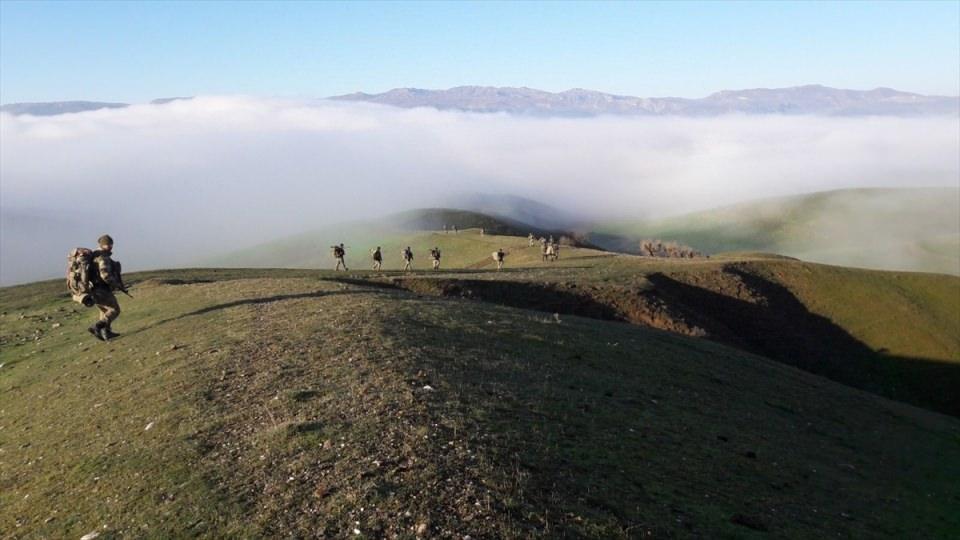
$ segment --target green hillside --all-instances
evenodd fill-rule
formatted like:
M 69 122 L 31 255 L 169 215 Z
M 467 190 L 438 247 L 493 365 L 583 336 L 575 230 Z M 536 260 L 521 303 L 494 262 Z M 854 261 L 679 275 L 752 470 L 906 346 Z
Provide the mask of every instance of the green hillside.
M 389 272 L 252 269 L 181 270 L 133 274 L 133 300 L 122 297 L 121 338 L 104 345 L 85 333 L 94 314 L 69 301 L 59 281 L 0 289 L 0 528 L 8 538 L 78 537 L 97 530 L 102 538 L 236 537 L 479 538 L 574 537 L 595 538 L 672 537 L 745 538 L 899 537 L 952 538 L 960 528 L 960 412 L 955 393 L 960 359 L 960 279 L 942 275 L 862 271 L 755 254 L 669 262 L 570 247 L 557 263 L 540 263 L 538 250 L 519 238 L 425 233 L 402 236 L 411 242 L 450 241 L 450 271 Z M 485 252 L 502 243 L 511 251 L 505 272 L 479 267 Z M 949 413 L 952 417 L 880 397 L 877 393 Z
M 660 238 L 678 241 L 710 253 L 734 251 L 759 251 L 780 253 L 811 261 L 856 267 L 960 274 L 960 188 L 918 188 L 914 189 L 861 189 L 830 191 L 799 196 L 761 200 L 657 221 L 608 224 L 599 227 L 590 237 L 593 242 L 606 248 L 636 252 L 641 238 Z

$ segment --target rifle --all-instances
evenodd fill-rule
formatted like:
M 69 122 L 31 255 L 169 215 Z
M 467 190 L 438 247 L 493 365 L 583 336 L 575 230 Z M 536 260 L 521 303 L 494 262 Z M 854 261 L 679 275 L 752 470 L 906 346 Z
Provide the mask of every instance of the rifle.
M 132 299 L 134 298 L 129 292 L 127 286 L 123 283 L 122 278 L 118 273 L 117 279 L 118 277 L 118 285 L 117 290 L 118 290 L 126 295 Z
M 122 267 L 119 261 L 113 261 L 114 266 L 116 274 L 116 278 L 118 286 L 117 289 L 133 300 L 133 296 L 129 293 L 127 288 L 122 279 Z

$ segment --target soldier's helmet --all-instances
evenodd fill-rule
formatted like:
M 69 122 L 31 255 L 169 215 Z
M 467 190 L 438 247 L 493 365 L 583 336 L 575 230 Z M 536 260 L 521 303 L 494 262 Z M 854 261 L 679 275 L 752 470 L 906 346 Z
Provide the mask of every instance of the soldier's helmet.
M 109 245 L 107 246 L 111 246 L 115 243 L 114 242 L 111 236 L 107 234 L 104 234 L 98 238 L 98 245 L 102 246 Z

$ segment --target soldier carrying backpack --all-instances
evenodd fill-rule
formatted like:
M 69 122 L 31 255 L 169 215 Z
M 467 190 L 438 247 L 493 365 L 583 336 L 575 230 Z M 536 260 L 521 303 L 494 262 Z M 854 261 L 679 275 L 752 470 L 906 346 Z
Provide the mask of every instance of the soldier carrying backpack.
M 374 262 L 373 265 L 373 270 L 380 271 L 382 266 L 382 255 L 381 248 L 379 245 L 372 253 L 372 258 Z
M 345 254 L 345 250 L 344 245 L 345 244 L 341 243 L 338 245 L 331 246 L 333 255 L 337 262 L 336 261 L 335 271 L 339 271 L 341 264 L 345 272 L 348 270 L 344 260 Z
M 433 270 L 439 270 L 440 264 L 441 255 L 441 251 L 438 246 L 430 250 L 431 257 L 433 262 Z
M 122 280 L 121 267 L 120 262 L 112 260 L 113 239 L 108 235 L 103 235 L 98 240 L 99 249 L 75 248 L 68 254 L 67 285 L 74 300 L 88 307 L 96 306 L 99 311 L 99 319 L 96 324 L 88 328 L 88 331 L 98 339 L 107 341 L 120 335 L 112 331 L 112 323 L 120 315 L 120 307 L 113 291 L 118 290 L 130 296 Z
M 502 270 L 506 253 L 505 253 L 501 247 L 497 252 L 493 252 L 492 257 L 496 263 L 498 271 Z
M 405 264 L 403 270 L 408 271 L 412 270 L 411 266 L 413 258 L 413 253 L 410 247 L 408 245 L 402 252 L 403 259 Z

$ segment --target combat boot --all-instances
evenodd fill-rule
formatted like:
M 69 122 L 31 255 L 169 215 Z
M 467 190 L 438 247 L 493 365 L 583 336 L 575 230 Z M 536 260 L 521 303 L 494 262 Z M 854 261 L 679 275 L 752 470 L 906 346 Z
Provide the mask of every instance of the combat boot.
M 101 333 L 105 334 L 106 340 L 114 339 L 121 335 L 112 331 L 111 325 L 107 324 L 109 325 L 105 325 Z
M 101 321 L 96 323 L 96 324 L 88 328 L 88 330 L 93 336 L 102 341 L 107 341 L 102 332 L 104 327 Z

